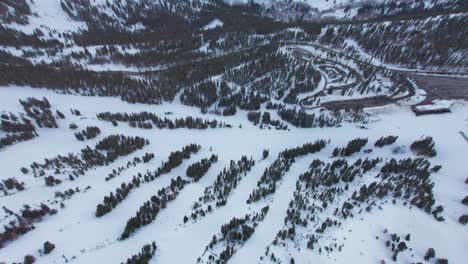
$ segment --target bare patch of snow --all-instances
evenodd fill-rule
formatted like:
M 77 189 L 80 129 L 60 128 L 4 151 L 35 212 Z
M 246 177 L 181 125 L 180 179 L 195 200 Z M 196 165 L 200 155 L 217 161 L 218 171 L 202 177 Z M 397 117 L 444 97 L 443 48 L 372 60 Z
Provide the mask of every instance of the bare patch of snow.
M 208 24 L 203 27 L 203 30 L 208 30 L 223 26 L 223 22 L 222 21 L 218 19 L 215 19 L 213 20 Z

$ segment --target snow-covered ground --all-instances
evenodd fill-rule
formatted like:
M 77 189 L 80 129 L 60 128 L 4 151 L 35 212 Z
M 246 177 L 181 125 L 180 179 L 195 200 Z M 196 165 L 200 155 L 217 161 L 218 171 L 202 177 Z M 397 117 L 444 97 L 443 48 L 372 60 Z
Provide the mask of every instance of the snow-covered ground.
M 37 28 L 44 29 L 49 29 L 49 30 L 63 33 L 64 32 L 74 32 L 80 29 L 86 28 L 86 24 L 82 22 L 73 21 L 62 9 L 60 0 L 37 0 L 33 1 L 29 1 L 32 14 L 29 18 L 29 24 L 25 25 L 19 25 L 15 24 L 11 25 L 12 27 L 28 34 L 33 33 Z
M 430 215 L 419 210 L 397 205 L 390 205 L 344 222 L 343 226 L 329 235 L 344 243 L 343 250 L 326 256 L 304 248 L 288 250 L 295 256 L 296 263 L 376 263 L 383 259 L 390 259 L 383 239 L 376 240 L 376 236 L 383 237 L 382 231 L 387 228 L 390 232 L 404 234 L 411 232 L 412 252 L 399 259 L 403 263 L 421 261 L 428 247 L 434 247 L 438 257 L 445 257 L 452 263 L 465 263 L 467 258 L 468 230 L 458 222 L 458 216 L 468 213 L 468 208 L 459 202 L 467 195 L 468 186 L 464 183 L 467 171 L 465 163 L 468 156 L 468 145 L 458 131 L 468 131 L 468 104 L 464 102 L 455 103 L 450 114 L 415 117 L 409 106 L 392 105 L 371 109 L 371 114 L 379 117 L 380 121 L 366 125 L 366 130 L 358 124 L 344 124 L 339 128 L 298 129 L 291 126 L 290 131 L 262 130 L 250 123 L 242 110 L 232 117 L 200 114 L 200 110 L 177 103 L 157 105 L 128 104 L 116 98 L 88 97 L 58 94 L 43 89 L 20 87 L 0 87 L 0 111 L 22 112 L 18 99 L 47 97 L 52 106 L 65 114 L 66 118 L 59 121 L 59 129 L 38 129 L 39 137 L 4 148 L 0 152 L 1 180 L 13 176 L 25 183 L 26 190 L 0 198 L 0 204 L 16 212 L 25 204 L 38 205 L 54 198 L 55 192 L 77 187 L 83 190 L 89 185 L 91 189 L 76 194 L 66 201 L 63 209 L 35 224 L 36 229 L 7 244 L 0 252 L 0 262 L 21 262 L 26 254 L 36 255 L 37 263 L 65 263 L 65 258 L 74 263 L 113 263 L 123 261 L 140 251 L 141 246 L 155 240 L 159 247 L 151 263 L 195 263 L 220 227 L 234 217 L 240 217 L 259 208 L 258 204 L 248 205 L 246 200 L 262 174 L 282 150 L 320 139 L 330 139 L 331 143 L 321 152 L 299 158 L 283 178 L 274 195 L 269 198 L 270 211 L 247 242 L 231 259 L 230 263 L 255 263 L 283 225 L 287 207 L 292 197 L 299 174 L 307 170 L 311 161 L 317 158 L 329 159 L 334 146 L 342 146 L 355 137 L 369 137 L 369 145 L 382 136 L 397 135 L 399 145 L 407 145 L 427 134 L 435 139 L 438 154 L 430 163 L 442 165 L 442 170 L 433 175 L 435 199 L 444 206 L 445 222 L 438 222 Z M 75 153 L 87 145 L 92 146 L 105 136 L 116 133 L 145 137 L 151 144 L 111 164 L 91 170 L 74 181 L 66 181 L 54 187 L 44 187 L 43 179 L 21 174 L 20 168 L 60 154 Z M 200 181 L 186 186 L 176 200 L 170 202 L 152 223 L 143 227 L 135 235 L 124 241 L 117 240 L 127 221 L 143 203 L 178 175 L 185 177 L 187 165 L 213 154 L 219 155 L 219 160 Z M 182 217 L 191 211 L 192 204 L 215 179 L 216 175 L 233 160 L 239 160 L 242 155 L 252 156 L 258 162 L 232 192 L 226 205 L 196 222 L 183 223 Z M 142 186 L 128 196 L 123 204 L 99 219 L 94 216 L 96 205 L 101 202 L 103 197 L 137 173 L 155 169 L 174 151 L 191 142 L 202 145 L 202 150 L 168 174 Z M 234 127 L 202 130 L 137 129 L 122 123 L 115 127 L 111 123 L 97 120 L 96 113 L 105 112 L 152 112 L 164 117 L 166 112 L 173 112 L 168 118 L 191 116 L 222 120 Z M 103 180 L 111 171 L 146 152 L 153 152 L 157 157 L 148 163 L 142 163 L 130 168 L 116 178 L 109 181 Z M 81 129 L 93 125 L 98 126 L 103 133 L 97 138 L 82 142 L 75 139 L 73 130 L 67 128 L 73 121 Z M 46 240 L 56 244 L 56 249 L 49 254 L 41 256 L 38 251 Z M 377 150 L 371 155 L 397 158 L 402 157 L 387 150 Z M 71 108 L 81 110 L 82 116 L 78 117 L 69 113 Z M 262 149 L 270 149 L 270 156 L 262 160 Z
M 214 29 L 214 28 L 221 27 L 223 26 L 223 22 L 222 21 L 218 19 L 215 19 L 213 20 L 202 28 L 205 30 Z

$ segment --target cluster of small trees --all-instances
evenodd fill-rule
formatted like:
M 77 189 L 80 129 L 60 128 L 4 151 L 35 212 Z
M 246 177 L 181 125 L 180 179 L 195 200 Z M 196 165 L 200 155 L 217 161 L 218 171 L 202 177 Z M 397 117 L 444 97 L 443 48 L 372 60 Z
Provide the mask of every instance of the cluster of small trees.
M 365 159 L 365 160 L 359 159 L 350 165 L 346 159 L 337 159 L 332 162 L 326 163 L 318 159 L 313 160 L 310 165 L 309 170 L 299 176 L 293 198 L 291 200 L 284 220 L 285 226 L 278 233 L 274 242 L 275 245 L 287 239 L 294 240 L 296 235 L 296 227 L 301 226 L 306 228 L 310 225 L 315 232 L 309 238 L 306 247 L 313 250 L 321 235 L 327 228 L 340 225 L 339 221 L 328 218 L 324 220 L 320 225 L 319 221 L 321 218 L 319 214 L 330 208 L 338 195 L 343 195 L 344 191 L 349 189 L 350 183 L 367 172 L 373 169 L 382 160 L 378 159 Z M 346 219 L 348 216 L 352 216 L 351 210 L 354 206 L 348 202 L 344 202 L 340 211 L 338 206 L 333 213 L 334 216 L 341 216 Z M 325 250 L 332 250 L 331 247 L 326 247 Z M 340 187 L 339 183 L 344 183 Z
M 276 191 L 276 184 L 289 169 L 292 164 L 294 163 L 296 158 L 306 155 L 318 152 L 326 146 L 327 142 L 324 140 L 317 140 L 313 143 L 307 143 L 301 146 L 294 148 L 285 150 L 278 154 L 278 158 L 266 169 L 258 182 L 256 187 L 249 196 L 247 203 L 255 202 L 259 200 Z
M 98 150 L 106 152 L 106 162 L 112 162 L 120 156 L 125 156 L 139 149 L 142 149 L 144 146 L 149 144 L 149 141 L 141 137 L 135 136 L 137 137 L 126 136 L 117 134 L 115 135 L 111 135 L 106 137 L 97 143 L 95 147 Z M 82 155 L 84 160 L 88 160 L 83 153 Z
M 119 176 L 121 173 L 132 166 L 134 167 L 135 166 L 140 163 L 146 163 L 150 161 L 155 157 L 154 153 L 145 153 L 145 155 L 141 157 L 143 158 L 135 157 L 134 157 L 133 161 L 128 161 L 126 165 L 126 167 L 120 166 L 117 170 L 113 169 L 111 173 L 105 178 L 105 181 L 108 181 L 115 177 Z
M 433 139 L 433 138 L 428 136 L 419 140 L 414 141 L 411 145 L 410 148 L 412 151 L 418 155 L 421 155 L 430 157 L 434 157 L 437 155 L 437 151 L 435 149 L 435 143 Z
M 51 175 L 46 177 L 45 176 L 44 181 L 46 186 L 51 187 L 59 184 L 62 183 L 62 180 L 56 178 Z
M 248 214 L 241 218 L 232 218 L 228 223 L 221 226 L 220 233 L 214 235 L 210 243 L 206 247 L 201 257 L 197 259 L 197 263 L 227 263 L 237 250 L 242 247 L 245 243 L 253 234 L 257 225 L 263 220 L 269 211 L 269 207 L 265 206 L 257 213 Z
M 468 222 L 468 214 L 464 214 L 460 216 L 458 220 L 460 224 L 466 225 Z M 466 197 L 462 200 L 462 204 L 467 205 L 468 207 L 468 196 L 464 196 Z M 465 179 L 465 184 L 468 184 L 468 178 Z
M 46 241 L 43 245 L 43 252 L 44 254 L 48 254 L 54 250 L 55 248 L 55 244 L 52 243 L 48 241 Z
M 393 203 L 398 199 L 402 199 L 405 205 L 410 204 L 423 210 L 428 214 L 432 214 L 438 222 L 445 219 L 439 214 L 443 212 L 443 206 L 437 206 L 434 210 L 435 200 L 432 189 L 434 185 L 429 176 L 433 169 L 428 161 L 422 158 L 414 159 L 390 160 L 380 167 L 375 181 L 359 185 L 355 190 L 351 189 L 351 183 L 362 177 L 366 173 L 374 169 L 382 159 L 359 159 L 349 165 L 346 159 L 337 159 L 332 162 L 325 163 L 317 158 L 312 162 L 308 171 L 300 175 L 296 185 L 296 190 L 289 204 L 285 219 L 285 226 L 279 233 L 273 244 L 277 244 L 279 240 L 291 239 L 295 241 L 296 226 L 301 226 L 309 230 L 315 230 L 315 234 L 310 236 L 306 246 L 312 250 L 328 228 L 341 225 L 339 218 L 353 217 L 355 213 L 368 212 L 374 207 L 384 204 L 387 197 L 393 198 Z M 405 250 L 405 245 L 395 245 L 393 250 L 394 260 L 400 251 Z M 351 198 L 340 200 L 341 206 L 334 207 L 339 196 L 347 198 L 349 193 Z M 327 252 L 338 246 L 335 244 L 324 247 Z M 331 216 L 324 219 L 320 216 L 326 212 Z
M 0 20 L 4 25 L 14 22 L 21 25 L 24 25 L 28 23 L 28 16 L 32 14 L 29 6 L 26 0 L 18 0 L 16 1 L 4 1 L 0 3 L 0 10 L 2 10 L 2 14 L 0 16 Z
M 424 256 L 424 260 L 426 261 L 430 261 L 431 259 L 435 258 L 436 254 L 435 250 L 433 248 L 429 248 L 426 252 Z M 447 264 L 449 263 L 447 259 L 443 258 L 437 258 L 435 261 L 436 264 Z
M 38 221 L 40 219 L 47 215 L 53 215 L 57 213 L 57 209 L 52 209 L 48 206 L 45 204 L 41 203 L 40 208 L 36 209 L 32 209 L 30 206 L 26 205 L 24 209 L 22 210 L 21 215 L 24 219 L 26 219 L 30 222 Z
M 411 241 L 410 240 L 410 234 L 407 234 L 405 237 L 406 242 L 401 239 L 399 235 L 398 235 L 394 233 L 390 235 L 390 239 L 386 241 L 386 246 L 390 248 L 391 248 L 392 254 L 392 259 L 393 261 L 397 261 L 398 255 L 399 253 L 404 251 L 408 249 L 407 242 Z
M 218 97 L 217 90 L 217 83 L 211 81 L 207 81 L 195 85 L 191 87 L 184 89 L 180 97 L 181 102 L 187 105 L 194 106 L 201 108 L 206 108 L 210 106 L 217 101 Z
M 211 166 L 212 164 L 217 162 L 218 160 L 218 156 L 214 154 L 209 158 L 210 159 L 205 158 L 198 162 L 192 164 L 187 167 L 186 174 L 188 177 L 193 178 L 196 183 L 202 176 L 204 176 Z
M 27 222 L 27 220 L 21 218 L 17 218 L 19 219 L 15 221 L 11 221 L 8 223 L 9 224 L 4 226 L 4 231 L 0 233 L 0 248 L 3 248 L 7 242 L 12 241 L 13 241 L 18 237 L 25 234 L 34 229 L 34 226 Z
M 23 263 L 26 264 L 31 264 L 35 263 L 36 259 L 33 255 L 28 254 L 28 255 L 25 256 L 24 259 Z
M 262 158 L 265 159 L 269 156 L 269 150 L 268 149 L 264 149 L 262 153 Z
M 149 141 L 140 137 L 132 137 L 120 135 L 117 134 L 106 137 L 97 143 L 94 148 L 87 146 L 86 148 L 82 149 L 79 155 L 73 154 L 71 153 L 66 156 L 59 155 L 51 159 L 45 159 L 43 164 L 33 162 L 30 166 L 35 177 L 38 177 L 46 175 L 46 171 L 57 175 L 69 172 L 69 179 L 72 180 L 80 175 L 84 175 L 86 171 L 94 167 L 106 165 L 113 162 L 118 158 L 132 153 L 137 150 L 142 149 L 145 145 L 149 144 Z
M 341 122 L 341 118 L 337 119 L 322 113 L 318 116 L 315 115 L 315 113 L 309 115 L 304 109 L 297 110 L 294 108 L 290 108 L 280 107 L 278 110 L 278 115 L 285 121 L 297 127 L 303 128 L 326 127 L 332 127 L 336 126 Z
M 76 124 L 72 122 L 69 126 L 69 130 L 70 129 L 74 130 L 78 128 L 78 124 L 77 126 Z
M 15 178 L 8 178 L 0 181 L 0 191 L 1 191 L 6 195 L 11 191 L 15 189 L 18 191 L 21 191 L 25 189 L 24 184 L 24 182 L 20 182 Z
M 224 107 L 231 110 L 228 111 L 235 113 L 234 108 L 240 107 L 238 108 L 245 110 L 256 110 L 260 109 L 261 104 L 268 100 L 268 96 L 260 93 L 256 93 L 254 87 L 251 87 L 248 91 L 244 86 L 239 91 L 227 94 L 228 95 L 221 96 L 219 100 L 218 107 Z M 225 115 L 230 115 L 226 113 Z
M 372 196 L 381 199 L 390 194 L 393 198 L 400 198 L 404 200 L 405 204 L 409 203 L 424 211 L 429 214 L 432 214 L 437 221 L 444 221 L 443 217 L 439 215 L 443 210 L 443 206 L 438 206 L 433 210 L 435 204 L 435 200 L 433 190 L 434 185 L 430 177 L 431 172 L 430 163 L 427 159 L 419 158 L 414 159 L 408 158 L 397 161 L 392 159 L 382 166 L 379 177 L 382 181 L 375 181 L 367 185 L 363 184 L 358 192 L 353 193 L 352 199 L 361 202 L 368 201 Z M 369 211 L 371 206 L 369 205 Z
M 237 107 L 233 105 L 229 106 L 228 106 L 222 109 L 222 113 L 220 113 L 224 116 L 231 116 L 235 115 L 237 111 Z
M 58 128 L 56 120 L 51 110 L 50 111 L 51 106 L 49 102 L 45 97 L 41 100 L 34 98 L 30 97 L 25 100 L 19 100 L 25 111 L 26 115 L 34 119 L 39 127 L 54 128 Z M 61 118 L 66 117 L 62 113 L 57 110 L 57 115 Z
M 296 234 L 296 229 L 294 225 L 292 227 L 283 229 L 279 231 L 278 232 L 273 242 L 273 245 L 277 245 L 278 243 L 278 239 L 284 240 L 289 239 L 293 240 Z
M 335 148 L 333 152 L 333 156 L 335 157 L 339 155 L 344 157 L 351 156 L 352 154 L 360 152 L 361 149 L 367 144 L 368 140 L 367 138 L 357 138 L 348 142 L 347 146 L 343 148 Z
M 142 159 L 144 163 L 147 163 L 152 160 L 155 156 L 155 154 L 153 153 L 145 153 L 143 157 L 142 155 Z
M 251 169 L 256 164 L 252 157 L 250 159 L 246 156 L 242 156 L 240 160 L 236 162 L 231 160 L 229 167 L 224 169 L 218 174 L 214 183 L 206 188 L 203 195 L 199 197 L 192 207 L 192 211 L 191 218 L 195 220 L 199 217 L 203 217 L 207 213 L 212 212 L 214 206 L 219 207 L 223 206 L 226 204 L 228 197 L 232 190 L 236 189 L 239 183 L 242 179 Z M 184 216 L 184 222 L 188 222 L 188 217 Z
M 65 118 L 64 114 L 57 110 L 54 116 L 51 110 L 51 105 L 45 96 L 42 100 L 30 97 L 24 100 L 18 100 L 23 107 L 25 115 L 20 113 L 19 117 L 12 113 L 2 113 L 0 116 L 0 131 L 6 132 L 0 139 L 0 149 L 5 146 L 11 145 L 16 142 L 29 140 L 37 136 L 36 128 L 31 120 L 35 121 L 38 127 L 54 128 L 58 128 L 56 117 L 61 119 Z
M 58 198 L 66 199 L 69 198 L 77 193 L 81 192 L 81 191 L 78 186 L 74 189 L 70 188 L 71 189 L 66 190 L 63 192 L 59 191 L 55 192 L 55 197 Z M 87 187 L 85 190 L 90 188 L 91 187 Z M 61 206 L 63 205 L 62 203 Z
M 468 206 L 468 196 L 466 196 L 462 199 L 461 203 L 464 205 Z
M 327 141 L 323 140 L 317 140 L 313 143 L 309 142 L 297 147 L 289 149 L 286 149 L 283 151 L 277 156 L 282 157 L 283 157 L 287 159 L 294 159 L 298 157 L 310 154 L 316 153 L 320 151 L 327 145 Z
M 0 233 L 0 248 L 3 248 L 7 242 L 12 241 L 34 229 L 35 229 L 33 223 L 41 220 L 48 215 L 53 215 L 57 213 L 57 209 L 52 209 L 45 204 L 41 203 L 40 207 L 36 209 L 31 208 L 29 205 L 24 205 L 24 207 L 18 215 L 4 206 L 3 209 L 7 215 L 16 217 L 6 225 L 4 225 L 4 231 Z
M 466 225 L 468 222 L 468 215 L 466 214 L 462 215 L 461 215 L 458 220 L 460 224 Z
M 155 241 L 154 240 L 151 244 L 147 244 L 142 247 L 141 252 L 140 252 L 136 255 L 134 255 L 126 260 L 125 262 L 122 262 L 122 264 L 147 264 L 154 256 L 156 252 L 157 248 Z
M 305 184 L 306 189 L 310 188 L 313 191 L 318 190 L 319 186 L 326 187 L 331 187 L 339 182 L 350 183 L 354 181 L 357 176 L 362 177 L 363 174 L 375 168 L 377 164 L 382 160 L 378 158 L 374 159 L 369 159 L 367 158 L 363 160 L 359 158 L 352 164 L 348 164 L 347 159 L 337 159 L 330 163 L 326 164 L 319 159 L 315 159 L 310 166 L 310 170 L 299 176 L 299 181 Z M 324 202 L 332 202 L 329 200 L 320 199 Z M 327 191 L 321 190 L 325 193 Z M 326 198 L 326 195 L 322 196 Z
M 188 145 L 183 147 L 182 151 L 171 152 L 169 156 L 168 161 L 161 166 L 158 170 L 157 174 L 161 174 L 170 172 L 172 169 L 178 166 L 182 163 L 184 159 L 189 159 L 192 152 L 193 153 L 198 153 L 198 152 L 201 148 L 201 146 L 196 144 L 190 144 Z
M 75 137 L 80 141 L 82 141 L 92 139 L 98 136 L 101 132 L 99 128 L 95 126 L 89 126 L 84 129 L 84 130 L 75 133 Z
M 377 140 L 374 145 L 375 146 L 381 148 L 386 145 L 390 145 L 394 143 L 397 140 L 398 136 L 388 136 L 386 137 L 382 137 Z
M 15 142 L 26 141 L 38 136 L 37 132 L 35 127 L 29 119 L 21 115 L 20 114 L 20 118 L 12 113 L 2 113 L 0 116 L 1 120 L 0 131 L 5 132 L 4 136 L 0 137 L 0 149 L 6 146 L 14 144 Z
M 140 187 L 141 181 L 139 177 L 133 176 L 132 180 L 126 183 L 122 183 L 121 186 L 117 187 L 115 196 L 112 191 L 108 196 L 104 196 L 102 203 L 97 205 L 95 215 L 96 217 L 100 217 L 110 212 L 120 203 L 125 200 L 129 193 L 133 190 Z
M 256 112 L 252 111 L 250 112 L 248 112 L 247 115 L 248 120 L 256 125 L 260 122 L 261 113 L 260 111 Z M 267 117 L 268 115 L 269 117 L 269 115 L 270 114 L 267 112 L 264 113 L 268 113 Z M 262 121 L 263 123 L 263 120 Z
M 436 253 L 434 249 L 433 248 L 429 248 L 426 252 L 425 257 L 424 255 L 424 260 L 426 261 L 430 261 L 431 259 L 435 257 Z
M 75 116 L 81 116 L 81 111 L 77 109 L 70 109 L 70 112 Z
M 104 196 L 102 203 L 97 205 L 95 213 L 96 217 L 100 217 L 110 212 L 128 196 L 128 194 L 139 187 L 141 183 L 147 183 L 153 181 L 157 178 L 163 174 L 167 174 L 174 168 L 178 166 L 182 163 L 184 159 L 189 159 L 192 153 L 196 153 L 200 150 L 201 146 L 194 144 L 189 144 L 180 151 L 171 152 L 169 156 L 167 161 L 162 164 L 156 171 L 152 172 L 147 172 L 144 176 L 140 173 L 132 178 L 132 180 L 126 183 L 122 183 L 115 191 L 115 196 L 112 191 L 109 195 Z
M 165 128 L 172 129 L 186 128 L 191 129 L 198 129 L 217 128 L 228 127 L 224 122 L 220 122 L 216 120 L 204 120 L 200 118 L 194 118 L 190 116 L 185 118 L 178 118 L 173 121 L 167 118 L 161 118 L 153 113 L 148 112 L 132 113 L 131 114 L 125 113 L 115 113 L 105 112 L 97 114 L 98 119 L 112 122 L 115 125 L 117 125 L 117 121 L 122 122 L 128 122 L 131 127 L 137 127 L 146 129 L 150 129 L 154 127 L 161 129 Z
M 249 121 L 250 121 L 256 125 L 260 123 L 260 128 L 263 128 L 264 125 L 270 125 L 276 127 L 276 129 L 287 130 L 288 128 L 289 127 L 278 120 L 275 120 L 271 119 L 271 117 L 270 112 L 267 111 L 263 112 L 263 116 L 260 111 L 254 112 L 256 111 L 251 111 L 247 113 L 247 117 Z
M 174 200 L 185 186 L 191 182 L 184 180 L 179 176 L 175 179 L 171 179 L 170 185 L 166 187 L 159 190 L 156 195 L 154 195 L 140 207 L 135 216 L 131 217 L 127 222 L 124 230 L 120 238 L 122 239 L 126 239 L 138 229 L 143 226 L 147 225 L 154 221 L 160 211 L 166 208 L 168 202 Z

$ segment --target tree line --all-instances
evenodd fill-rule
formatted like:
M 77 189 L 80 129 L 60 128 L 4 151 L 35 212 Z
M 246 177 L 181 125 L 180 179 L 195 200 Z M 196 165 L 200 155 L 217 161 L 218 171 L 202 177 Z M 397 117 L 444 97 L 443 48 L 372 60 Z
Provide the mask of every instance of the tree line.
M 250 204 L 251 203 L 259 201 L 260 199 L 264 199 L 267 195 L 273 194 L 276 190 L 276 184 L 289 169 L 291 165 L 295 162 L 296 158 L 321 151 L 328 143 L 324 140 L 317 140 L 313 143 L 307 143 L 292 149 L 286 149 L 278 154 L 277 159 L 267 168 L 265 170 L 260 179 L 257 183 L 257 187 L 253 190 L 246 202 Z
M 249 158 L 244 155 L 237 162 L 231 159 L 229 166 L 224 168 L 217 176 L 215 182 L 211 185 L 205 188 L 203 195 L 197 199 L 197 200 L 192 206 L 191 219 L 196 220 L 197 218 L 204 217 L 207 213 L 211 213 L 216 208 L 226 205 L 228 197 L 233 190 L 237 188 L 238 184 L 242 180 L 255 164 L 255 160 L 251 157 Z M 187 222 L 189 218 L 185 215 L 183 221 Z
M 187 167 L 186 174 L 188 177 L 193 178 L 195 182 L 196 182 L 207 173 L 212 164 L 217 162 L 218 160 L 218 156 L 214 154 L 212 154 L 210 158 L 205 158 L 201 160 L 198 162 L 192 164 Z
M 159 129 L 178 129 L 182 128 L 195 129 L 220 128 L 226 127 L 230 127 L 230 125 L 220 121 L 204 119 L 200 118 L 196 118 L 189 116 L 185 118 L 177 118 L 173 120 L 169 119 L 166 117 L 162 118 L 155 114 L 150 112 L 129 113 L 115 113 L 106 112 L 102 113 L 97 113 L 97 119 L 112 122 L 115 126 L 119 124 L 116 122 L 127 122 L 132 127 L 137 127 L 141 128 L 150 129 L 154 126 Z
M 123 182 L 120 186 L 116 188 L 115 193 L 111 192 L 103 198 L 103 202 L 97 205 L 95 215 L 96 217 L 100 217 L 110 212 L 119 204 L 124 201 L 129 194 L 136 189 L 140 187 L 140 184 L 149 182 L 153 181 L 160 176 L 168 173 L 173 169 L 177 167 L 182 163 L 184 159 L 189 159 L 191 156 L 191 154 L 196 154 L 200 150 L 201 146 L 194 144 L 190 144 L 183 147 L 181 151 L 171 152 L 167 160 L 156 170 L 152 172 L 146 172 L 143 176 L 140 172 L 132 177 L 131 181 L 127 182 Z

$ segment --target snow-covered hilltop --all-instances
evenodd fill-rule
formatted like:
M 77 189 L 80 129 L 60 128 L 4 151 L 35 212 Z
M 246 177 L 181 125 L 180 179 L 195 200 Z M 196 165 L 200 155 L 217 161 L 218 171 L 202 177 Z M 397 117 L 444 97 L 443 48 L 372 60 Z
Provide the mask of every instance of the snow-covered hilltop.
M 465 263 L 468 256 L 468 176 L 465 163 L 468 155 L 468 61 L 467 57 L 468 11 L 465 1 L 453 0 L 410 1 L 308 0 L 304 1 L 140 0 L 8 0 L 0 2 L 0 205 L 0 263 L 416 263 Z

